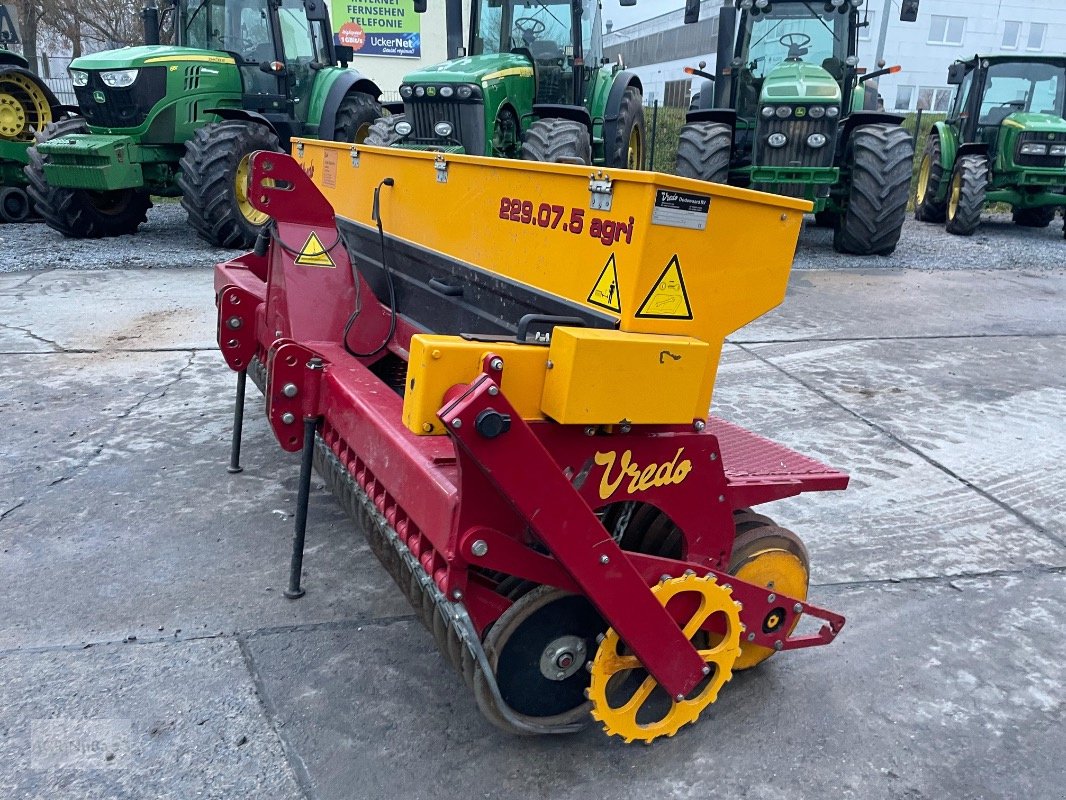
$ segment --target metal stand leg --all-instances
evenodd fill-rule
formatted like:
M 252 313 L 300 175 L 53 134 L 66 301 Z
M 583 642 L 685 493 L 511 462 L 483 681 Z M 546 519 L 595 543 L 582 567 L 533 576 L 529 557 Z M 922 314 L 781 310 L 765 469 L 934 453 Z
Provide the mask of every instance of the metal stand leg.
M 302 454 L 292 553 L 290 567 L 289 585 L 284 594 L 287 599 L 298 599 L 306 593 L 301 587 L 302 566 L 311 477 L 313 469 L 313 456 L 315 441 L 315 434 L 318 422 L 318 418 L 305 418 L 304 423 L 304 440 Z
M 246 370 L 237 373 L 237 384 L 235 402 L 231 447 L 230 461 L 227 471 L 232 474 L 240 473 L 244 470 L 240 465 L 240 456 L 245 398 L 245 392 L 247 375 Z

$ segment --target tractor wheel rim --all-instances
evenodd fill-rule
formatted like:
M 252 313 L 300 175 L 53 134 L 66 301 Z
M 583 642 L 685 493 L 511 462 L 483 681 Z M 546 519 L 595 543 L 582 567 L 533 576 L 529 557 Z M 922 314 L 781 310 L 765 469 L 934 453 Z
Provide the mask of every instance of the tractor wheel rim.
M 948 217 L 954 219 L 957 213 L 961 192 L 961 187 L 962 179 L 961 173 L 956 172 L 952 180 L 948 211 Z
M 32 141 L 34 132 L 42 131 L 46 125 L 53 121 L 52 111 L 43 88 L 28 76 L 17 72 L 7 73 L 0 78 L 0 97 L 6 105 L 8 98 L 18 109 L 18 114 L 22 117 L 17 130 L 9 131 L 5 120 L 0 131 L 0 136 L 9 140 Z
M 250 173 L 250 162 L 251 154 L 243 156 L 236 169 L 234 180 L 234 193 L 238 208 L 244 218 L 253 225 L 260 226 L 265 224 L 269 219 L 268 215 L 255 208 L 249 200 L 249 191 L 251 178 Z
M 923 158 L 920 167 L 915 198 L 917 203 L 921 203 L 926 197 L 929 186 L 929 180 L 931 172 L 931 157 L 927 153 Z
M 626 168 L 635 170 L 641 168 L 643 160 L 643 141 L 638 127 L 635 124 L 632 130 L 631 130 L 628 143 Z

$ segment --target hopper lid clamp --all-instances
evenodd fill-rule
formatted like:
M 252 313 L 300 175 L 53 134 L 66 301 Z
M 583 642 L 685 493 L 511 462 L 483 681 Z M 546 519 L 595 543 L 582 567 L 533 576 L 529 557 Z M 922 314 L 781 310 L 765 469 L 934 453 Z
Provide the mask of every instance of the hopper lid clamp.
M 350 163 L 353 168 L 358 168 L 360 165 L 360 154 L 357 146 L 353 145 L 350 149 Z
M 597 171 L 590 174 L 589 186 L 590 194 L 590 208 L 594 210 L 610 211 L 612 207 L 613 194 L 611 177 L 605 171 Z
M 448 183 L 448 164 L 443 154 L 439 153 L 435 156 L 434 165 L 436 172 L 436 179 L 438 183 Z

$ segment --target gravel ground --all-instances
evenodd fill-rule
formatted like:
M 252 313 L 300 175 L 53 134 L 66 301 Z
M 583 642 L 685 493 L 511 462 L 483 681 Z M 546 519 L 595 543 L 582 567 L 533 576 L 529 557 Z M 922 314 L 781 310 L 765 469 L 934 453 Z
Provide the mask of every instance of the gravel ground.
M 1020 228 L 1012 224 L 1009 214 L 985 214 L 980 229 L 969 239 L 946 234 L 942 226 L 920 223 L 908 218 L 897 250 L 891 256 L 863 258 L 833 252 L 831 230 L 815 228 L 811 216 L 802 234 L 794 265 L 795 269 L 892 268 L 941 269 L 1052 269 L 1066 266 L 1066 245 L 1059 219 L 1044 230 Z M 13 272 L 47 268 L 82 269 L 209 267 L 236 251 L 213 248 L 198 238 L 188 227 L 184 210 L 175 202 L 164 202 L 151 209 L 139 235 L 102 240 L 68 240 L 41 223 L 0 226 L 0 272 Z

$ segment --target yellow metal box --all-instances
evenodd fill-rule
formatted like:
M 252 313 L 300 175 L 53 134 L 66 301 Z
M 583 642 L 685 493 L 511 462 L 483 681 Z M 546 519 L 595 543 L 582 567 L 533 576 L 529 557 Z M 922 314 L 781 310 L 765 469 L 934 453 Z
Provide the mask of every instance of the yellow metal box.
M 437 416 L 447 391 L 457 384 L 470 384 L 482 371 L 482 360 L 491 352 L 503 361 L 500 382 L 502 390 L 523 419 L 543 419 L 540 406 L 548 357 L 548 347 L 499 342 L 470 341 L 454 336 L 419 334 L 412 337 L 402 415 L 405 426 L 416 434 L 443 435 L 445 431 Z
M 548 353 L 551 364 L 545 379 L 541 408 L 546 415 L 563 424 L 615 424 L 625 421 L 636 424 L 680 424 L 707 417 L 705 382 L 711 346 L 692 337 L 627 333 L 613 330 L 555 327 Z

